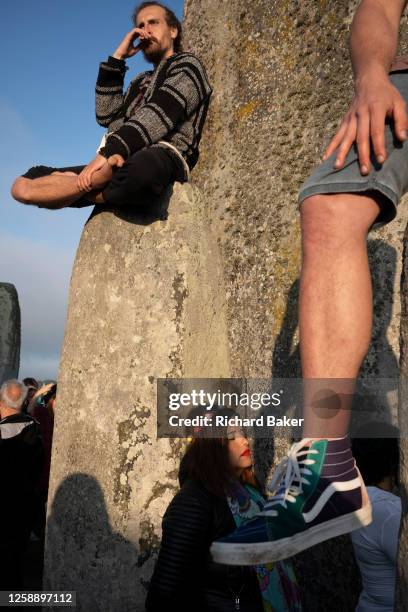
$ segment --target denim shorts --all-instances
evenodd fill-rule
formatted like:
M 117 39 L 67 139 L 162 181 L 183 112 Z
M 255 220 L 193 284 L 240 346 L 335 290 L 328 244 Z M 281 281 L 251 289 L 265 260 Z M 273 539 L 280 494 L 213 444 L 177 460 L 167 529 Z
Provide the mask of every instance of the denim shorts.
M 359 167 L 356 144 L 351 148 L 346 158 L 343 168 L 336 171 L 333 167 L 336 157 L 336 152 L 314 170 L 312 174 L 302 185 L 299 196 L 299 203 L 311 195 L 333 193 L 360 193 L 370 191 L 383 194 L 381 211 L 372 228 L 382 227 L 396 217 L 396 208 L 401 198 L 408 190 L 408 140 L 401 142 L 395 137 L 392 120 L 387 120 L 385 127 L 385 141 L 387 153 L 387 158 L 382 165 L 378 164 L 372 152 L 371 157 L 372 170 L 369 175 L 361 176 Z M 408 70 L 390 74 L 390 79 L 400 92 L 408 106 Z

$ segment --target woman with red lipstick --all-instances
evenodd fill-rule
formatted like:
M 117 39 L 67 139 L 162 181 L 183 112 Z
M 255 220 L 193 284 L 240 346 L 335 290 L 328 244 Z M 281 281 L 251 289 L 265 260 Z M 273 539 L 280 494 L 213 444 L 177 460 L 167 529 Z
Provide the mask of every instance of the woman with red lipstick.
M 181 462 L 179 473 L 180 488 L 167 509 L 162 522 L 163 531 L 160 551 L 146 601 L 146 611 L 153 612 L 169 609 L 199 612 L 273 612 L 300 611 L 301 607 L 296 583 L 290 562 L 250 567 L 220 565 L 212 561 L 209 551 L 211 543 L 216 539 L 234 531 L 243 520 L 247 521 L 262 507 L 264 500 L 252 468 L 252 459 L 248 440 L 240 429 L 234 426 L 227 426 L 224 438 L 201 437 L 200 432 L 194 431 L 197 436 L 191 441 Z M 232 410 L 217 409 L 217 414 L 236 416 Z

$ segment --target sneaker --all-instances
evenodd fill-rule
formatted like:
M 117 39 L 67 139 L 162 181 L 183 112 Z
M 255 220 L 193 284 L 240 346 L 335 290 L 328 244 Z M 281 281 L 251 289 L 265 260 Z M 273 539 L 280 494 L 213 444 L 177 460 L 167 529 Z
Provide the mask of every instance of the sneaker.
M 353 458 L 348 438 L 334 440 L 314 440 L 304 439 L 292 445 L 288 454 L 279 465 L 270 487 L 276 492 L 257 516 L 244 524 L 233 533 L 213 543 L 211 547 L 211 554 L 215 562 L 233 565 L 253 565 L 273 562 L 293 556 L 303 550 L 326 540 L 355 530 L 371 523 L 371 506 L 364 483 Z

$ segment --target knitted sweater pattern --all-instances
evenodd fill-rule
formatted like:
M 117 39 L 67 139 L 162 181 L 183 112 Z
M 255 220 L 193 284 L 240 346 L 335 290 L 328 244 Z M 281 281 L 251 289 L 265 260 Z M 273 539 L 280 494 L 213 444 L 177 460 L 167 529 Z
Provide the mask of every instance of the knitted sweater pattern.
M 133 79 L 124 94 L 124 79 L 127 68 L 124 60 L 109 57 L 107 62 L 101 62 L 96 87 L 96 117 L 99 124 L 109 129 L 106 143 L 101 152 L 106 157 L 115 154 L 119 154 L 126 159 L 135 152 L 163 141 L 167 142 L 178 150 L 191 170 L 196 165 L 199 154 L 198 149 L 212 91 L 203 66 L 198 58 L 192 54 L 183 52 L 162 60 L 154 70 L 141 73 Z

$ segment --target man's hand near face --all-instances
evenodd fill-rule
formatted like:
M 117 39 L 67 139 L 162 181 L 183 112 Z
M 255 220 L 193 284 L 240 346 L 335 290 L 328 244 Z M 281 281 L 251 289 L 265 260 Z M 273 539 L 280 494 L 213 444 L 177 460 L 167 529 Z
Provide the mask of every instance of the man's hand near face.
M 362 0 L 354 18 L 351 33 L 351 51 L 355 82 L 355 95 L 349 110 L 346 114 L 336 134 L 327 147 L 323 159 L 326 159 L 337 150 L 334 168 L 339 169 L 343 167 L 347 155 L 352 145 L 357 144 L 360 169 L 362 176 L 371 172 L 370 153 L 371 144 L 378 163 L 382 164 L 388 155 L 385 146 L 385 118 L 391 118 L 394 123 L 395 134 L 400 141 L 407 139 L 408 119 L 405 102 L 399 92 L 393 85 L 387 75 L 397 50 L 399 23 L 407 0 Z
M 138 28 L 135 28 L 128 32 L 121 42 L 116 50 L 113 55 L 114 58 L 122 60 L 132 57 L 140 51 L 147 43 L 152 37 L 142 29 Z M 135 43 L 139 38 L 139 43 L 135 45 Z

